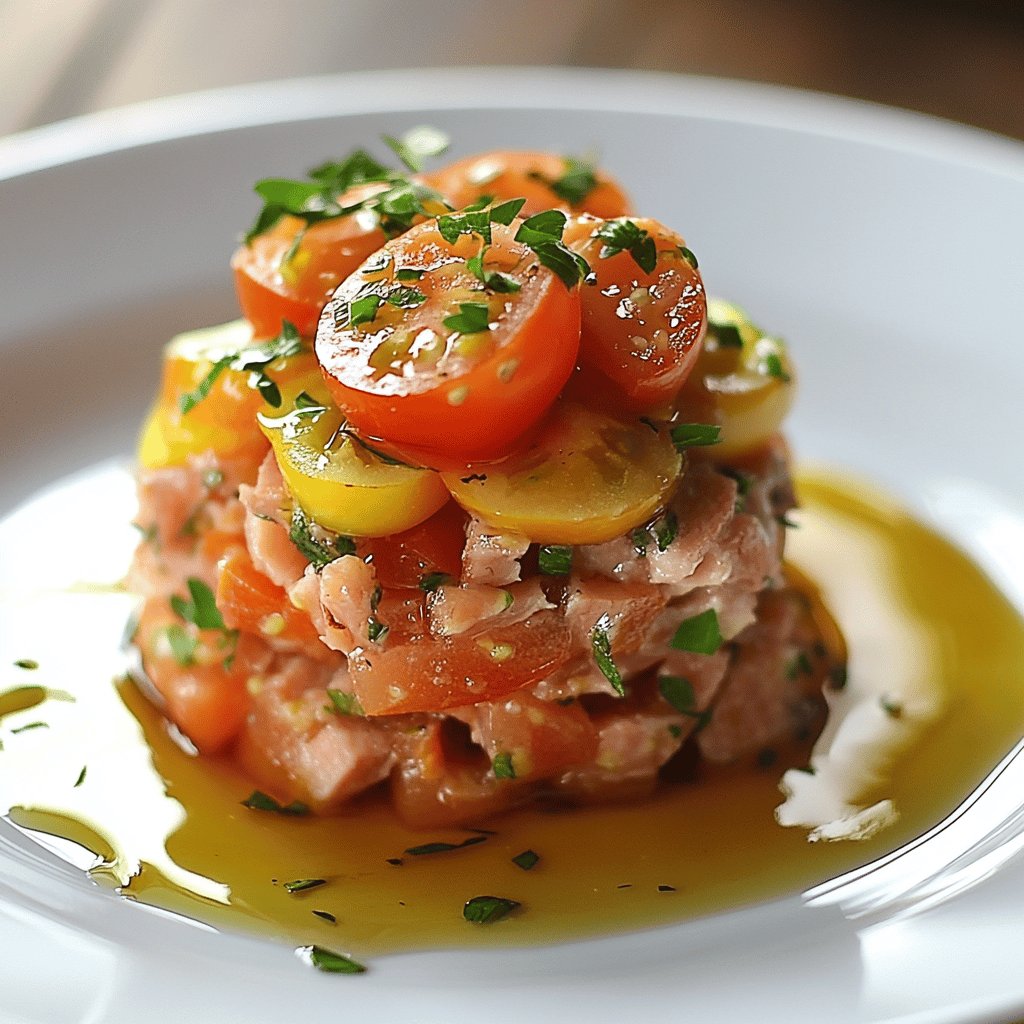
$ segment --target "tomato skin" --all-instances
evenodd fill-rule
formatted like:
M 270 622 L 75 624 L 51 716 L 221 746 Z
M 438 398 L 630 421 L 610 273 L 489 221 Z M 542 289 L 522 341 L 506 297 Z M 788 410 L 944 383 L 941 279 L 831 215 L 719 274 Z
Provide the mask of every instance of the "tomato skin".
M 367 541 L 361 552 L 374 567 L 378 583 L 385 588 L 417 589 L 425 576 L 434 573 L 442 573 L 457 579 L 460 575 L 462 555 L 465 539 L 466 513 L 454 502 L 448 501 L 439 511 L 419 525 L 400 533 Z
M 548 185 L 545 181 L 557 181 L 567 172 L 566 161 L 557 155 L 544 152 L 498 150 L 469 157 L 423 176 L 426 181 L 449 200 L 457 210 L 476 202 L 483 195 L 490 195 L 499 201 L 525 197 L 524 216 L 529 216 L 547 209 L 558 208 L 577 212 L 586 211 L 601 217 L 610 218 L 627 215 L 631 205 L 621 185 L 602 172 L 596 171 L 597 185 L 576 205 L 571 204 Z
M 584 216 L 572 219 L 565 230 L 565 242 L 588 261 L 597 280 L 582 289 L 582 323 L 580 365 L 584 375 L 597 378 L 599 387 L 607 383 L 628 408 L 638 411 L 649 410 L 671 402 L 695 366 L 707 327 L 707 303 L 700 273 L 682 253 L 683 238 L 651 218 L 629 219 L 655 242 L 657 262 L 652 272 L 644 271 L 627 250 L 604 258 L 600 255 L 606 243 L 595 235 L 607 222 Z
M 309 227 L 293 259 L 286 265 L 282 262 L 305 223 L 299 217 L 283 216 L 272 228 L 236 249 L 231 261 L 237 295 L 243 314 L 251 322 L 256 337 L 271 337 L 280 333 L 282 320 L 289 320 L 303 336 L 313 335 L 322 309 L 337 286 L 387 240 L 374 215 L 360 212 L 349 216 L 320 222 Z M 388 187 L 384 182 L 356 185 L 340 197 L 339 204 L 346 205 L 368 198 Z
M 355 652 L 349 661 L 353 686 L 367 715 L 379 715 L 438 711 L 502 697 L 544 678 L 569 659 L 571 648 L 571 635 L 560 611 L 539 611 L 523 622 L 490 628 L 479 634 L 434 637 L 425 631 L 409 636 L 406 623 L 396 623 L 384 599 L 377 616 L 396 632 L 379 648 Z
M 394 240 L 342 284 L 320 318 L 315 351 L 334 401 L 363 437 L 401 451 L 414 449 L 425 466 L 464 464 L 501 458 L 548 409 L 572 372 L 578 351 L 580 322 L 580 287 L 569 288 L 514 236 L 520 222 L 492 225 L 492 241 L 487 250 L 487 268 L 509 273 L 522 287 L 511 295 L 486 292 L 464 262 L 480 252 L 480 238 L 463 234 L 453 245 L 441 236 L 434 221 L 427 221 Z M 397 309 L 384 301 L 371 322 L 339 329 L 337 322 L 346 323 L 349 305 L 375 287 L 379 294 L 398 294 L 398 270 L 424 270 L 414 287 L 427 298 L 412 309 Z M 465 335 L 443 322 L 469 302 L 488 305 L 488 328 Z
M 219 753 L 230 747 L 241 730 L 249 705 L 246 682 L 259 658 L 258 646 L 251 638 L 241 637 L 232 649 L 233 657 L 225 661 L 227 652 L 220 647 L 223 635 L 215 631 L 199 631 L 176 616 L 164 599 L 150 598 L 143 604 L 134 641 L 142 654 L 147 675 L 165 702 L 164 714 L 204 753 Z M 172 626 L 183 629 L 198 640 L 195 658 L 192 664 L 182 665 L 174 658 L 164 637 L 168 628 Z

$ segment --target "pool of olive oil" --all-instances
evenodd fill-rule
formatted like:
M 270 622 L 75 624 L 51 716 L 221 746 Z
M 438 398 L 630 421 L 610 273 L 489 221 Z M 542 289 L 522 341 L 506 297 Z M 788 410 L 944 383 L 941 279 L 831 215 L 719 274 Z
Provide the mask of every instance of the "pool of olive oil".
M 361 955 L 429 947 L 553 942 L 673 922 L 799 891 L 890 851 L 934 825 L 966 796 L 1024 732 L 1024 620 L 967 557 L 887 500 L 824 475 L 801 478 L 802 509 L 788 539 L 788 559 L 817 585 L 847 638 L 851 686 L 894 707 L 926 706 L 928 713 L 903 735 L 887 776 L 866 799 L 891 799 L 900 815 L 895 824 L 864 841 L 809 843 L 806 830 L 776 824 L 781 764 L 667 786 L 649 803 L 559 811 L 521 810 L 471 829 L 408 830 L 380 800 L 366 800 L 338 817 L 319 819 L 252 810 L 242 805 L 254 785 L 229 761 L 194 756 L 125 674 L 120 638 L 133 604 L 131 597 L 84 574 L 74 581 L 66 552 L 81 547 L 88 557 L 83 574 L 107 561 L 106 581 L 116 578 L 132 540 L 116 527 L 131 518 L 130 487 L 114 488 L 127 504 L 110 503 L 109 469 L 38 499 L 34 513 L 0 527 L 0 675 L 0 811 L 18 826 L 85 859 L 91 879 L 126 896 L 227 929 L 267 932 L 293 944 L 315 943 Z M 15 552 L 48 542 L 46 507 L 57 518 L 70 499 L 104 507 L 107 526 L 91 535 L 67 539 L 60 572 L 19 577 Z M 465 900 L 486 893 L 522 904 L 499 927 L 476 928 L 461 917 Z M 484 841 L 442 853 L 411 855 L 405 850 L 435 840 L 455 845 L 477 835 Z M 539 857 L 529 871 L 512 860 L 528 849 Z M 321 879 L 323 883 L 292 893 L 286 882 Z

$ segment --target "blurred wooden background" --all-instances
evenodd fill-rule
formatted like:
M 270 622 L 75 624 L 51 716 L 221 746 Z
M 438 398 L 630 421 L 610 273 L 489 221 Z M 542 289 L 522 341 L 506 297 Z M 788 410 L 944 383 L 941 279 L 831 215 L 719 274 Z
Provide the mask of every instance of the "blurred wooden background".
M 650 68 L 766 81 L 843 94 L 923 111 L 1024 139 L 1024 0 L 478 0 L 0 0 L 0 135 L 109 106 L 204 88 L 291 76 L 376 67 L 493 64 L 553 64 Z

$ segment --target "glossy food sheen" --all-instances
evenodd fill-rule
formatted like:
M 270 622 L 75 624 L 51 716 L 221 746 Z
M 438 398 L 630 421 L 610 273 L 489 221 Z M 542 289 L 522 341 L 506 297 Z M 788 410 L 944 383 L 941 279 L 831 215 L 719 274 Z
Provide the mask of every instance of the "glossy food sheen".
M 892 797 L 902 815 L 896 826 L 863 843 L 808 844 L 801 829 L 781 829 L 772 818 L 784 765 L 805 763 L 808 749 L 778 750 L 778 760 L 754 770 L 706 772 L 699 783 L 673 782 L 647 803 L 561 811 L 519 811 L 463 829 L 409 830 L 380 801 L 363 800 L 338 817 L 315 819 L 243 808 L 253 786 L 232 764 L 187 754 L 157 711 L 130 681 L 108 685 L 119 664 L 118 639 L 133 599 L 121 593 L 77 587 L 63 594 L 2 594 L 0 729 L 6 771 L 0 777 L 0 806 L 17 823 L 71 839 L 96 854 L 92 877 L 135 899 L 229 928 L 267 932 L 300 945 L 314 942 L 364 955 L 400 949 L 555 941 L 675 921 L 798 890 L 890 850 L 935 823 L 972 789 L 1018 738 L 1024 721 L 1024 621 L 963 555 L 889 502 L 827 476 L 801 479 L 803 510 L 790 539 L 790 560 L 820 586 L 850 644 L 850 687 L 898 698 L 910 675 L 923 671 L 944 713 L 899 758 L 893 778 L 874 795 Z M 515 914 L 490 928 L 474 928 L 462 919 L 463 902 L 488 892 L 521 902 Z M 879 646 L 898 651 L 907 635 L 916 637 L 912 662 L 890 661 L 881 677 L 857 677 Z M 56 608 L 73 641 L 54 649 L 44 624 Z M 416 855 L 405 851 L 432 842 L 460 843 L 475 841 L 457 850 Z M 0 558 L 10 543 L 43 543 L 46 538 L 0 532 Z M 293 895 L 284 883 L 321 878 L 326 883 Z M 531 849 L 540 859 L 526 872 L 512 860 Z M 90 501 L 89 483 L 82 482 L 75 500 Z M 39 661 L 37 670 L 14 665 L 25 658 Z

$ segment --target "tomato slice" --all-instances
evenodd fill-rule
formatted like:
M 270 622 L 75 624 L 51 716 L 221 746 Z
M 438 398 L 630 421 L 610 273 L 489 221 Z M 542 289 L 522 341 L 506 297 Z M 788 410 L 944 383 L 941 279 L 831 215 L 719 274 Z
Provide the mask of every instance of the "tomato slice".
M 498 465 L 483 467 L 474 474 L 445 473 L 442 477 L 457 502 L 496 529 L 522 533 L 535 543 L 590 544 L 608 541 L 649 520 L 667 501 L 681 473 L 682 460 L 668 435 L 638 421 L 625 422 L 563 399 L 554 406 L 531 445 Z
M 424 179 L 459 209 L 474 203 L 484 196 L 491 196 L 500 201 L 522 197 L 526 199 L 523 213 L 527 216 L 555 207 L 575 212 L 586 211 L 607 219 L 629 214 L 630 203 L 621 186 L 613 178 L 598 170 L 592 170 L 583 162 L 545 152 L 497 150 L 472 156 L 425 175 Z
M 427 221 L 390 242 L 342 284 L 320 318 L 315 350 L 335 402 L 364 438 L 414 448 L 428 466 L 463 464 L 500 457 L 539 419 L 555 399 L 574 367 L 579 344 L 580 288 L 568 286 L 539 261 L 532 249 L 514 239 L 519 223 L 491 225 L 491 242 L 483 251 L 481 237 L 464 233 L 453 244 L 443 237 L 436 221 Z M 482 273 L 505 275 L 503 290 L 485 286 L 466 264 L 484 251 Z
M 672 401 L 696 362 L 708 320 L 703 282 L 682 237 L 648 217 L 602 221 L 587 216 L 571 220 L 565 231 L 565 242 L 588 261 L 595 279 L 582 292 L 581 368 L 610 383 L 617 398 L 635 410 L 652 409 Z M 616 250 L 612 238 L 622 243 L 632 242 L 637 255 L 629 249 Z
M 360 551 L 374 566 L 378 583 L 385 588 L 418 588 L 425 577 L 434 574 L 446 575 L 456 579 L 461 575 L 462 552 L 465 544 L 466 513 L 454 502 L 449 500 L 445 490 L 446 504 L 426 521 L 406 531 L 382 538 L 369 540 Z
M 190 455 L 213 450 L 218 456 L 251 459 L 255 464 L 261 460 L 268 447 L 265 440 L 254 428 L 256 412 L 267 407 L 258 391 L 248 386 L 249 373 L 228 368 L 220 372 L 201 398 L 185 413 L 180 406 L 185 394 L 203 395 L 201 386 L 219 359 L 242 352 L 253 344 L 252 328 L 243 320 L 178 335 L 165 347 L 160 392 L 141 433 L 138 455 L 140 464 L 148 469 L 185 464 Z M 283 386 L 291 379 L 309 373 L 315 364 L 310 353 L 306 352 L 272 361 L 265 369 L 275 382 Z
M 354 689 L 367 715 L 386 715 L 410 712 L 431 712 L 496 699 L 542 679 L 568 660 L 572 649 L 570 632 L 561 611 L 539 611 L 523 622 L 493 627 L 480 634 L 433 637 L 421 622 L 421 631 L 413 633 L 408 618 L 414 615 L 407 600 L 394 609 L 385 596 L 376 616 L 394 631 L 377 650 L 358 650 L 348 659 Z
M 720 442 L 710 451 L 714 458 L 731 459 L 759 449 L 778 432 L 795 399 L 796 389 L 796 372 L 784 342 L 778 338 L 765 335 L 742 310 L 726 302 L 713 299 L 709 301 L 709 328 L 706 341 L 695 367 L 678 397 L 680 417 L 688 420 L 715 423 L 721 426 Z
M 382 537 L 412 528 L 449 502 L 449 494 L 437 475 L 431 471 L 392 464 L 344 431 L 344 417 L 332 403 L 319 371 L 315 369 L 283 391 L 282 409 L 258 415 L 259 428 L 273 446 L 276 459 L 290 492 L 302 510 L 320 526 L 337 533 L 352 536 Z M 303 405 L 297 405 L 301 394 Z
M 387 239 L 373 211 L 359 211 L 349 216 L 323 221 L 307 228 L 303 234 L 304 222 L 298 217 L 284 216 L 270 229 L 237 249 L 231 260 L 238 299 L 244 316 L 249 320 L 257 337 L 270 337 L 280 333 L 282 320 L 289 320 L 303 336 L 312 335 L 323 307 L 339 284 L 365 259 L 383 245 Z M 386 183 L 375 182 L 355 186 L 338 198 L 341 206 L 357 203 L 389 187 Z M 302 237 L 296 249 L 292 251 L 300 232 Z

